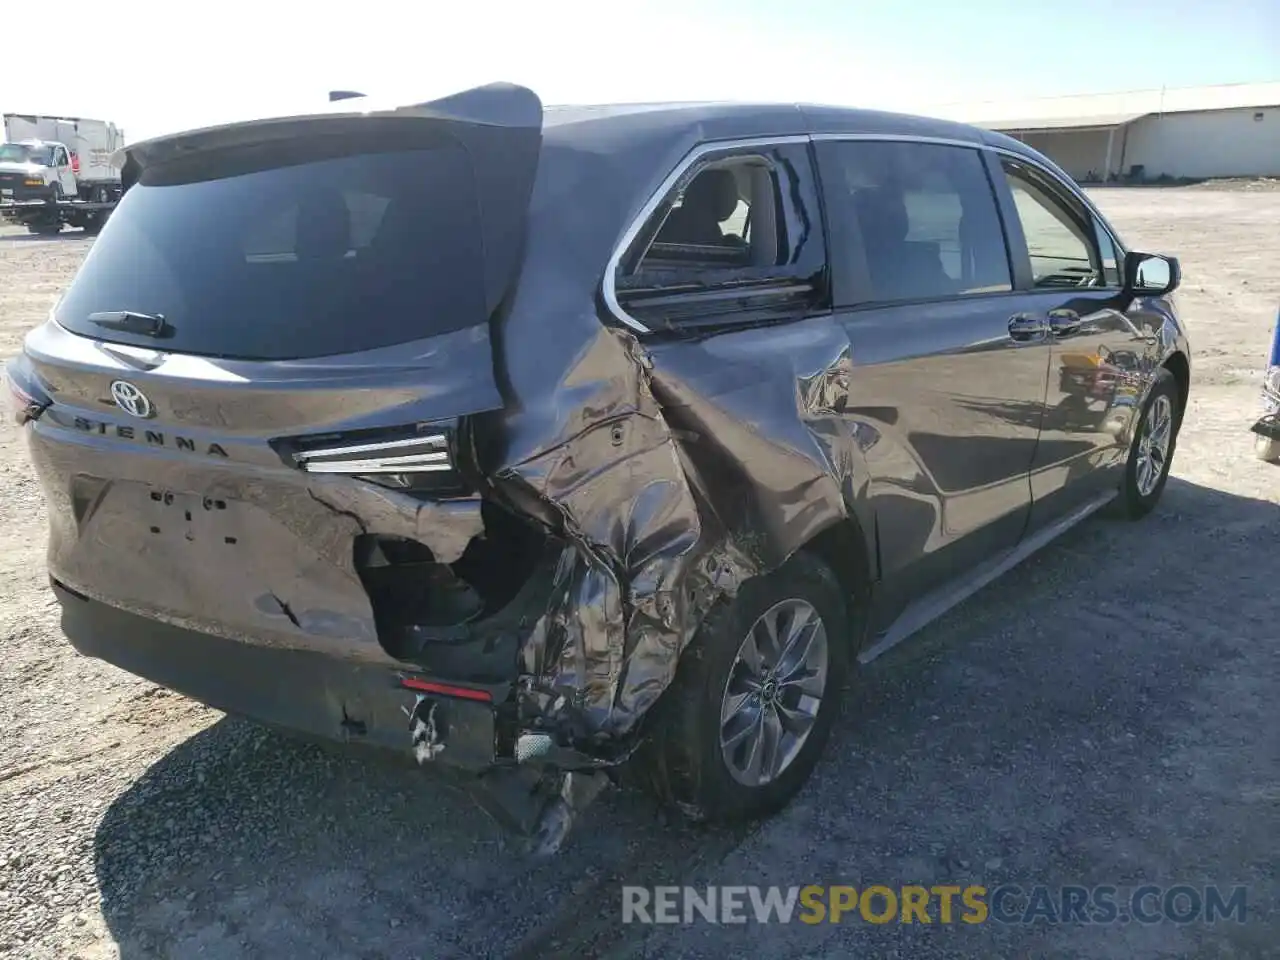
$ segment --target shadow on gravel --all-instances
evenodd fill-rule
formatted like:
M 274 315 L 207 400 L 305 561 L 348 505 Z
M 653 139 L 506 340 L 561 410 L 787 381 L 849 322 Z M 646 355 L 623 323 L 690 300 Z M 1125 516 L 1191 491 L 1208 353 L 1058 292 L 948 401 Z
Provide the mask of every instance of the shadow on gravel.
M 702 851 L 730 848 L 737 838 L 677 823 L 662 827 L 655 807 L 642 795 L 609 791 L 597 802 L 557 859 L 529 860 L 462 791 L 441 777 L 377 753 L 313 745 L 235 718 L 224 718 L 163 756 L 110 806 L 96 834 L 95 857 L 104 917 L 121 950 L 121 959 L 204 956 L 413 957 L 542 956 L 556 940 L 573 932 L 596 902 L 614 911 L 621 879 L 688 863 Z
M 1019 955 L 1142 956 L 1247 954 L 1269 942 L 1257 925 L 1133 930 L 1013 926 L 708 927 L 653 931 L 619 924 L 621 883 L 853 884 L 1239 882 L 1260 893 L 1274 873 L 1275 804 L 1259 804 L 1277 782 L 1277 660 L 1274 653 L 1274 590 L 1280 579 L 1280 507 L 1173 480 L 1155 514 L 1138 524 L 1099 519 L 1077 529 L 866 670 L 838 724 L 825 761 L 795 804 L 751 835 L 661 822 L 645 797 L 609 790 L 580 822 L 566 850 L 550 861 L 529 861 L 504 850 L 500 833 L 463 793 L 428 773 L 368 755 L 324 749 L 231 718 L 220 721 L 163 756 L 111 805 L 98 829 L 95 854 L 104 915 L 125 960 L 172 956 L 443 957 L 598 955 L 611 944 L 651 934 L 660 942 L 639 947 L 644 956 L 800 955 L 820 946 L 825 955 L 885 955 L 905 945 L 913 958 Z

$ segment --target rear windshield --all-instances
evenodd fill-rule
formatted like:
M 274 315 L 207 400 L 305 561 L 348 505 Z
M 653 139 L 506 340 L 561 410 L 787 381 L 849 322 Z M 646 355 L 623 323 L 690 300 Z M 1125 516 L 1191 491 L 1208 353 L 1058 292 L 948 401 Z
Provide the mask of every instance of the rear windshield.
M 428 149 L 346 155 L 212 179 L 206 174 L 180 182 L 147 174 L 127 192 L 56 310 L 57 321 L 70 330 L 102 340 L 150 346 L 185 353 L 260 360 L 306 358 L 373 349 L 460 329 L 486 321 L 481 226 L 472 171 L 465 149 L 451 142 Z M 91 313 L 129 311 L 163 315 L 172 332 L 165 340 L 104 327 L 89 320 Z

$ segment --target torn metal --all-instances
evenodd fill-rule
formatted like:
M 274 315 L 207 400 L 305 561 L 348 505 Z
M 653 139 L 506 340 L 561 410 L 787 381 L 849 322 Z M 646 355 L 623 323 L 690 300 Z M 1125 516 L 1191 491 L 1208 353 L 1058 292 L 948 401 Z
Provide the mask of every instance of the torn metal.
M 409 730 L 415 758 L 420 764 L 433 760 L 447 748 L 442 741 L 440 731 L 436 723 L 436 713 L 440 703 L 421 694 L 416 697 L 414 708 L 405 712 L 409 720 Z

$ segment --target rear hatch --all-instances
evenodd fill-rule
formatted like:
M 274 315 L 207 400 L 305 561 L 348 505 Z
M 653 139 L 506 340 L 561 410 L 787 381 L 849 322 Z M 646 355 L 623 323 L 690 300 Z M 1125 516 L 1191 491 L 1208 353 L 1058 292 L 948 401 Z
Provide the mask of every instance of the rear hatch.
M 501 407 L 487 323 L 519 270 L 526 212 L 541 143 L 541 105 L 531 91 L 492 86 L 406 110 L 360 111 L 361 100 L 318 115 L 215 128 L 129 147 L 124 167 L 126 194 L 47 323 L 30 334 L 12 378 L 49 405 L 30 428 L 32 454 L 50 503 L 50 573 L 73 590 L 126 609 L 224 635 L 380 657 L 370 603 L 353 562 L 353 543 L 364 534 L 383 534 L 423 543 L 449 563 L 482 524 L 464 456 L 467 416 Z

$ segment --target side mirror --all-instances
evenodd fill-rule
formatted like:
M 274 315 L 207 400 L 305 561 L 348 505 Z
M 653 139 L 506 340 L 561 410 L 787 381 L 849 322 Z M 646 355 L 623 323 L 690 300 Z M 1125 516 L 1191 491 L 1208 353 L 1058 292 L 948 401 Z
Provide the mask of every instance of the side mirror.
M 1125 258 L 1125 290 L 1136 296 L 1162 296 L 1173 292 L 1180 285 L 1181 277 L 1179 261 L 1175 257 L 1135 252 L 1128 252 Z

